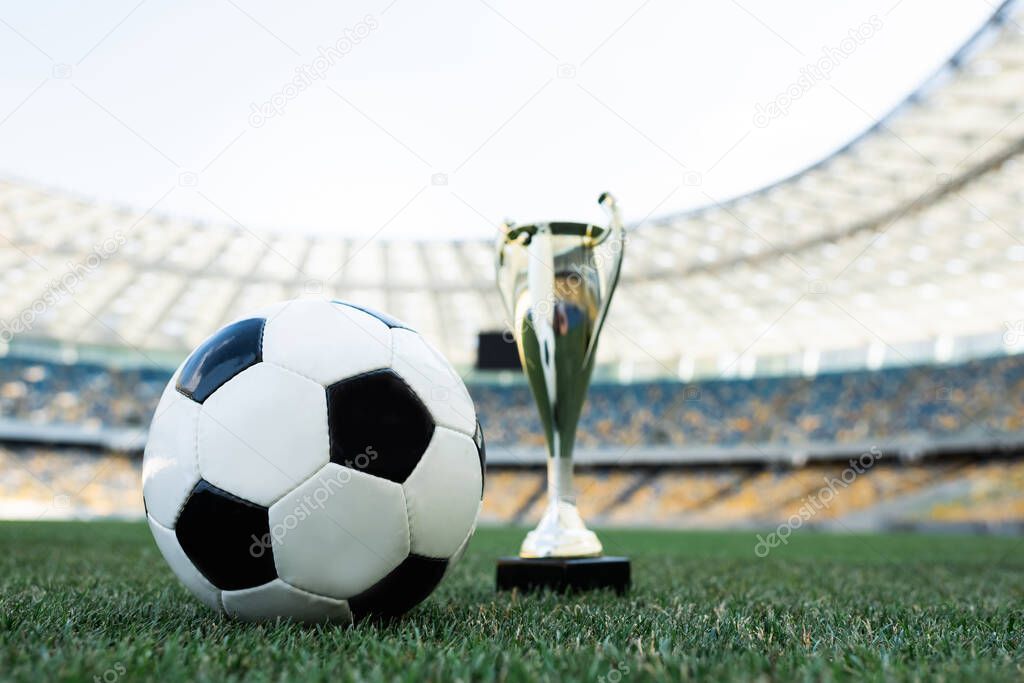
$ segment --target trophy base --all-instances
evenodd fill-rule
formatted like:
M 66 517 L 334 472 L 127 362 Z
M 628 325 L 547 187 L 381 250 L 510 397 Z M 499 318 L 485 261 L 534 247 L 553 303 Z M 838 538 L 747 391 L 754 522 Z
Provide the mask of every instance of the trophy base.
M 576 558 L 526 558 L 510 556 L 498 558 L 496 581 L 498 591 L 517 589 L 524 592 L 546 588 L 558 592 L 612 589 L 619 594 L 624 594 L 629 589 L 631 578 L 630 558 L 611 556 Z
M 603 546 L 595 534 L 587 528 L 581 518 L 574 502 L 554 497 L 549 503 L 537 527 L 528 533 L 521 546 L 519 557 L 528 559 L 557 557 L 564 558 L 590 558 L 603 556 Z M 560 466 L 570 468 L 568 472 L 561 475 L 564 479 L 571 479 L 571 460 L 561 460 Z

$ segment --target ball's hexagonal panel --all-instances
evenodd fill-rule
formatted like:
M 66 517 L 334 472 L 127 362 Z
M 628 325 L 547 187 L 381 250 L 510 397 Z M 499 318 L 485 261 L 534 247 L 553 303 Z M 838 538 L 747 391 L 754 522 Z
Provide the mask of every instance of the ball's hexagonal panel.
M 348 601 L 353 617 L 357 620 L 368 618 L 393 618 L 403 614 L 426 598 L 440 582 L 444 575 L 448 564 L 446 560 L 409 555 L 403 562 L 380 581 L 364 592 Z
M 174 573 L 190 592 L 206 605 L 219 612 L 223 611 L 220 599 L 220 591 L 203 576 L 187 556 L 181 547 L 174 531 L 161 525 L 152 516 L 147 517 L 152 534 L 162 555 Z
M 403 482 L 417 465 L 433 434 L 434 424 L 429 412 L 410 387 L 391 369 L 366 373 L 334 384 L 327 388 L 328 416 L 330 435 L 330 458 L 332 462 L 398 483 Z
M 173 529 L 179 512 L 189 494 L 200 478 L 196 450 L 196 432 L 200 405 L 177 392 L 173 377 L 167 386 L 157 407 L 149 430 L 142 467 L 143 496 L 147 512 L 158 522 L 165 527 Z
M 352 622 L 352 616 L 347 602 L 316 595 L 296 588 L 279 579 L 275 579 L 269 583 L 252 588 L 233 591 L 224 591 L 222 595 L 224 610 L 230 615 L 244 621 L 271 619 L 286 614 L 288 620 L 311 624 L 316 623 L 337 623 L 348 624 Z
M 455 553 L 476 521 L 480 503 L 481 478 L 477 447 L 470 437 L 443 427 L 437 427 L 430 443 L 415 469 L 402 486 L 408 507 L 411 533 L 411 553 L 436 558 L 449 558 Z
M 350 302 L 339 300 L 333 300 L 333 303 L 338 305 L 356 309 L 374 317 L 383 323 L 389 328 L 403 328 L 409 330 L 413 330 L 410 326 L 403 322 L 387 314 L 368 307 Z
M 412 387 L 427 406 L 436 423 L 469 435 L 473 434 L 476 421 L 475 406 L 462 380 L 444 357 L 418 334 L 404 329 L 394 329 L 392 333 L 394 354 L 391 364 L 394 370 Z
M 295 300 L 279 310 L 266 326 L 263 343 L 263 357 L 265 361 L 290 369 L 325 386 L 350 376 L 390 366 L 390 331 L 381 321 L 359 310 L 320 300 Z
M 198 442 L 199 469 L 202 477 L 214 485 L 255 503 L 268 506 L 320 469 L 330 459 L 325 389 L 310 380 L 275 365 L 261 363 L 244 371 L 216 391 L 202 407 L 199 419 Z
M 249 318 L 231 324 L 221 329 L 195 349 L 182 366 L 177 383 L 177 391 L 201 404 L 221 386 L 247 368 L 260 362 L 262 335 L 265 321 L 261 318 Z
M 364 591 L 377 582 L 403 561 L 409 552 L 409 527 L 401 485 L 331 463 L 270 508 L 270 530 L 278 576 L 286 582 L 305 591 L 338 599 L 346 599 Z
M 201 480 L 196 486 L 181 512 L 174 532 L 181 548 L 194 565 L 210 583 L 223 590 L 235 590 L 254 587 L 272 581 L 276 576 L 272 546 L 269 542 L 268 512 L 266 508 L 237 497 Z

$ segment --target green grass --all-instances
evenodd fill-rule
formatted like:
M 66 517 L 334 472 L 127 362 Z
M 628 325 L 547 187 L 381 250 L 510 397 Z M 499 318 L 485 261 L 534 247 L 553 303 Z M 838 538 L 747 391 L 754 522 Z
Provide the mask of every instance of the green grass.
M 246 625 L 213 615 L 187 594 L 162 561 L 144 525 L 123 523 L 0 523 L 0 680 L 212 680 L 519 680 L 538 679 L 623 682 L 671 678 L 814 680 L 818 679 L 1017 680 L 1024 678 L 1024 540 L 1011 538 L 899 535 L 839 536 L 799 532 L 764 560 L 753 555 L 753 534 L 607 530 L 601 534 L 608 551 L 632 556 L 635 589 L 623 599 L 607 593 L 570 596 L 496 594 L 493 590 L 494 558 L 518 547 L 522 530 L 486 529 L 479 531 L 459 569 L 422 605 L 395 624 L 308 628 L 289 624 Z

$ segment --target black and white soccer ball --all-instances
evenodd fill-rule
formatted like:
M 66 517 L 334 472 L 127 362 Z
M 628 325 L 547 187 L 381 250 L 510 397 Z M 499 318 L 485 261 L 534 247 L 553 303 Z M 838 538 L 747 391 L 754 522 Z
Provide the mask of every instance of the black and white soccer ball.
M 276 305 L 226 326 L 200 345 L 175 372 L 161 398 L 151 426 L 143 464 L 143 492 L 148 521 L 160 551 L 180 580 L 206 605 L 238 618 L 349 622 L 366 616 L 398 616 L 428 596 L 463 552 L 475 527 L 483 491 L 484 443 L 471 398 L 452 366 L 416 332 L 386 315 L 344 302 L 297 300 Z

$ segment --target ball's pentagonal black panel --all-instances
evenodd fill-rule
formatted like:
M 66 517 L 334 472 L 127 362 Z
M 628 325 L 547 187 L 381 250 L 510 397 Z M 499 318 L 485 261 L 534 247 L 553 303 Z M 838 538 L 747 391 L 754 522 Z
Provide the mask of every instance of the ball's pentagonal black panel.
M 223 590 L 236 590 L 258 586 L 278 578 L 270 539 L 268 510 L 218 488 L 201 479 L 191 493 L 182 510 L 175 527 L 175 533 L 181 547 L 198 570 L 216 587 Z
M 393 371 L 385 369 L 368 372 L 336 383 L 327 388 L 328 420 L 330 443 L 330 457 L 332 462 L 398 483 L 404 482 L 419 461 L 433 435 L 434 423 L 429 411 L 412 389 Z
M 473 439 L 477 449 L 480 464 L 481 476 L 481 501 L 483 498 L 486 463 L 486 446 L 482 428 L 479 420 L 477 420 Z
M 177 391 L 202 404 L 214 391 L 240 372 L 262 360 L 262 339 L 265 322 L 261 317 L 239 321 L 223 328 L 193 351 L 183 366 L 176 385 Z
M 359 620 L 367 618 L 390 619 L 400 616 L 422 601 L 431 593 L 441 580 L 448 565 L 448 560 L 431 558 L 410 554 L 402 563 L 381 580 L 359 595 L 349 599 L 348 604 L 355 620 Z
M 368 307 L 340 300 L 333 300 L 334 303 L 342 305 L 359 310 L 378 319 L 390 328 L 399 328 L 414 331 L 412 327 L 401 321 L 389 315 Z

